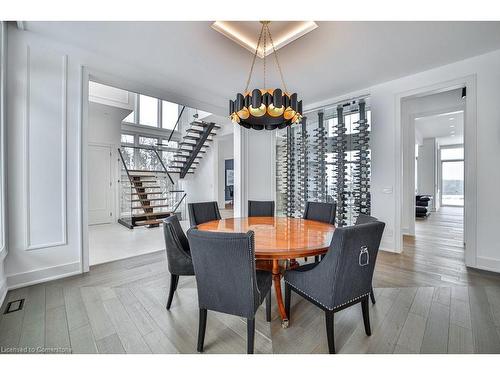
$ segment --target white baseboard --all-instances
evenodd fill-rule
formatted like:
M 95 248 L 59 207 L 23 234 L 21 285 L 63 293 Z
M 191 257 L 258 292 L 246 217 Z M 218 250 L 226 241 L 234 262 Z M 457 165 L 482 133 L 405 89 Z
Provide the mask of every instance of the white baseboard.
M 379 250 L 393 253 L 401 253 L 402 251 L 402 249 L 395 249 L 393 241 L 391 237 L 389 240 L 384 240 L 384 238 L 382 238 L 381 245 L 380 243 Z
M 500 273 L 500 259 L 493 258 L 487 257 L 479 257 L 478 255 L 476 265 L 475 269 L 476 268 L 477 268 L 488 271 Z
M 7 276 L 7 284 L 8 290 L 11 290 L 23 287 L 37 284 L 58 279 L 75 275 L 81 273 L 81 266 L 80 262 L 75 262 L 46 268 Z

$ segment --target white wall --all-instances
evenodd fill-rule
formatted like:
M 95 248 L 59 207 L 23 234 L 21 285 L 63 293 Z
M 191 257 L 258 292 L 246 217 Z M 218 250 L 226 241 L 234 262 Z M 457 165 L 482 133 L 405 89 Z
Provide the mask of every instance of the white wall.
M 235 174 L 235 196 L 234 213 L 235 217 L 247 216 L 248 200 L 275 200 L 276 195 L 275 186 L 275 132 L 263 130 L 259 131 L 248 129 L 241 127 L 236 127 L 234 134 Z
M 224 208 L 225 202 L 225 160 L 232 159 L 234 158 L 234 143 L 232 134 L 225 135 L 227 136 L 218 137 L 218 176 L 218 190 L 217 194 L 218 198 L 218 203 L 220 208 Z
M 112 217 L 114 222 L 118 221 L 119 207 L 119 186 L 117 181 L 121 178 L 121 163 L 119 159 L 118 149 L 121 143 L 121 121 L 131 112 L 130 110 L 93 102 L 89 102 L 88 132 L 88 145 L 109 146 L 112 154 L 111 159 L 112 166 L 111 169 L 111 180 L 113 183 L 112 188 L 113 194 L 111 198 L 111 203 Z M 92 189 L 96 189 L 100 186 L 89 184 L 89 197 L 92 193 Z
M 210 146 L 207 151 L 200 160 L 200 163 L 197 167 L 194 174 L 187 174 L 185 178 L 181 180 L 182 187 L 187 195 L 186 197 L 187 203 L 210 201 L 218 201 L 218 171 L 217 167 L 218 161 L 218 145 L 216 141 L 213 142 L 210 142 Z
M 418 183 L 417 192 L 421 195 L 432 195 L 435 199 L 435 192 L 437 185 L 436 177 L 437 175 L 436 171 L 437 163 L 436 157 L 437 155 L 437 143 L 435 138 L 423 138 L 423 144 L 419 146 L 418 175 Z
M 88 135 L 88 143 L 93 143 L 110 145 L 119 148 L 121 141 L 121 120 L 128 115 L 132 111 L 90 102 L 89 106 Z

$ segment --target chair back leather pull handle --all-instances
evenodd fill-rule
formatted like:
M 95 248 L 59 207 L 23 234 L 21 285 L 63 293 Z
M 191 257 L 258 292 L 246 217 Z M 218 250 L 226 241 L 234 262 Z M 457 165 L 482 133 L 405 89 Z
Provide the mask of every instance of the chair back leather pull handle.
M 369 255 L 367 246 L 362 246 L 360 250 L 360 252 L 358 262 L 360 266 L 365 266 L 369 264 Z

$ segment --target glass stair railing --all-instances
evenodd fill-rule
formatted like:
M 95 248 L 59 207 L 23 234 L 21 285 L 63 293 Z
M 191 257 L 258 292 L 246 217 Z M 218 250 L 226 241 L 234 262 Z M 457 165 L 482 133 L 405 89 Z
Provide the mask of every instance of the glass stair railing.
M 174 214 L 178 215 L 181 219 L 186 216 L 185 198 L 186 194 L 179 186 L 178 181 L 168 171 L 161 157 L 162 152 L 150 147 L 124 146 L 118 149 L 122 164 L 122 175 L 120 181 L 120 210 L 119 223 L 131 229 L 137 226 L 157 227 L 163 219 Z

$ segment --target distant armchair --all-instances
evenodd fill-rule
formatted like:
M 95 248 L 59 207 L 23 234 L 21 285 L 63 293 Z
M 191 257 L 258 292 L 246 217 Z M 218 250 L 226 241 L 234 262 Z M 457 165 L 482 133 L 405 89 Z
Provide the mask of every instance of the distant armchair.
M 203 352 L 207 314 L 207 310 L 211 310 L 242 317 L 247 319 L 247 353 L 252 354 L 254 350 L 255 320 L 255 313 L 265 298 L 268 302 L 266 308 L 270 306 L 271 273 L 266 271 L 256 271 L 255 266 L 254 235 L 252 231 L 245 233 L 222 233 L 202 231 L 192 227 L 188 232 L 188 236 L 193 260 L 198 291 L 199 311 L 199 327 L 197 351 Z M 265 315 L 269 318 L 269 313 Z
M 312 264 L 307 264 L 296 269 L 287 271 L 284 276 L 285 284 L 285 311 L 291 322 L 290 308 L 291 298 L 291 290 L 325 311 L 326 327 L 329 353 L 335 353 L 334 336 L 334 313 L 361 302 L 365 331 L 367 335 L 371 335 L 368 300 L 372 287 L 372 279 L 378 251 L 385 224 L 378 221 L 369 223 L 346 227 L 338 228 L 334 232 L 329 251 L 321 262 Z
M 304 219 L 318 221 L 333 225 L 335 225 L 336 211 L 336 202 L 329 203 L 323 202 L 306 202 L 305 210 L 303 216 Z M 319 256 L 315 256 L 315 262 L 319 262 Z
M 256 201 L 248 200 L 248 217 L 274 217 L 275 209 L 275 201 Z
M 214 202 L 205 202 L 189 203 L 188 206 L 189 216 L 191 228 L 197 225 L 214 220 L 220 220 L 221 218 L 217 202 L 213 201 Z
M 179 276 L 194 276 L 194 271 L 188 240 L 181 227 L 178 219 L 176 215 L 172 215 L 164 220 L 163 227 L 166 249 L 168 268 L 171 274 L 170 289 L 166 308 L 168 311 L 171 307 L 173 296 L 178 286 Z

